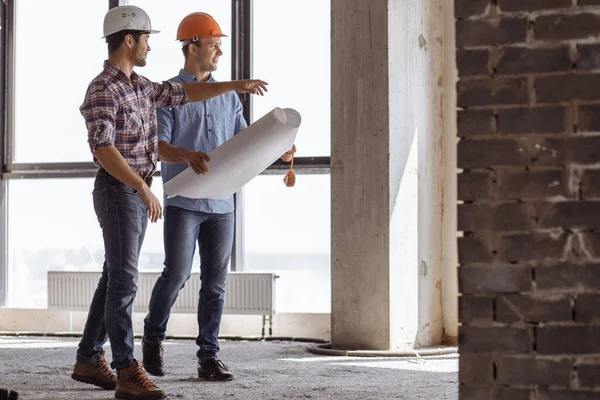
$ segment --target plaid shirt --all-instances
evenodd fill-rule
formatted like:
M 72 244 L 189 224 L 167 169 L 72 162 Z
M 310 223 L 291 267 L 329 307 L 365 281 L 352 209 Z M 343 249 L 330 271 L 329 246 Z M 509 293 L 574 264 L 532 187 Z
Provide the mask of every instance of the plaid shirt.
M 121 154 L 133 170 L 143 177 L 151 175 L 156 169 L 158 158 L 156 108 L 187 104 L 187 96 L 181 84 L 166 82 L 161 84 L 152 82 L 132 71 L 131 81 L 126 74 L 105 60 L 103 70 L 90 84 L 80 110 L 85 120 L 88 131 L 88 143 L 92 153 L 105 147 L 113 145 Z M 93 161 L 100 166 L 95 156 Z

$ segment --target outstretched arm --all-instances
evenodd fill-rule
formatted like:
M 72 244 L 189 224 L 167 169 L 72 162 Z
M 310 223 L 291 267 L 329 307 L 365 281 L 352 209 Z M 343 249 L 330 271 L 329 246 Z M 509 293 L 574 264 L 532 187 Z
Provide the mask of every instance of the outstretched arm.
M 264 95 L 264 92 L 268 91 L 267 87 L 268 83 L 260 80 L 237 80 L 239 81 L 203 83 L 187 83 L 182 85 L 186 92 L 189 101 L 191 102 L 207 100 L 221 95 L 231 91 L 235 91 L 239 93 L 244 93 Z

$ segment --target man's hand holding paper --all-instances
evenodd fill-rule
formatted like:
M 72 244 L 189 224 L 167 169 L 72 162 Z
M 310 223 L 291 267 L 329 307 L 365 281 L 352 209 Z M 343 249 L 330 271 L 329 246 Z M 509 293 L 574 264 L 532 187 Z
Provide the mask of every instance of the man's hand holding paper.
M 194 199 L 226 199 L 280 158 L 287 162 L 291 161 L 295 148 L 294 143 L 301 120 L 299 113 L 292 109 L 275 108 L 258 120 L 214 150 L 209 154 L 210 162 L 208 166 L 205 158 L 200 159 L 201 155 L 195 156 L 196 168 L 187 162 L 191 166 L 164 184 L 164 190 L 168 197 L 181 196 Z M 201 167 L 202 163 L 211 172 L 203 174 L 197 171 L 206 171 Z
M 193 169 L 196 174 L 204 174 L 209 170 L 205 162 L 206 161 L 210 161 L 210 157 L 206 154 L 202 152 L 198 151 L 199 152 L 191 151 L 187 151 L 184 155 L 184 159 L 187 164 Z

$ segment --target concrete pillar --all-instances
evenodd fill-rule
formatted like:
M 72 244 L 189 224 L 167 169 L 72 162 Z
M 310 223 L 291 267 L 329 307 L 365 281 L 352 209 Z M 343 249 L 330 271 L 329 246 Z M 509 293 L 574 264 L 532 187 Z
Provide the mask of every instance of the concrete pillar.
M 423 1 L 419 0 L 332 0 L 332 147 L 331 151 L 332 209 L 332 342 L 333 348 L 393 350 L 428 346 L 441 343 L 443 336 L 442 296 L 443 250 L 442 208 L 444 171 L 443 158 L 444 105 L 443 98 L 444 79 L 443 54 L 444 5 L 448 0 Z

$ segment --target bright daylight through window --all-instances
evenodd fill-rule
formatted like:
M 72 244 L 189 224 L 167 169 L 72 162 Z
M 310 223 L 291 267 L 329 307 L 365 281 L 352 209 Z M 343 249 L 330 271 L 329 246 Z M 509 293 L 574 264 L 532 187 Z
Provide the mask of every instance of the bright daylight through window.
M 88 84 L 101 70 L 107 51 L 102 35 L 102 21 L 108 7 L 107 0 L 65 0 L 57 3 L 44 0 L 16 1 L 15 106 L 15 163 L 90 162 L 92 158 L 88 148 L 85 122 L 78 111 Z M 245 270 L 274 272 L 280 275 L 277 292 L 278 312 L 330 312 L 330 195 L 328 175 L 297 175 L 296 187 L 286 188 L 281 174 L 259 176 L 245 187 L 244 197 Z M 93 178 L 70 178 L 9 180 L 8 274 L 9 288 L 8 306 L 42 308 L 47 306 L 47 270 L 101 271 L 103 257 L 102 237 L 93 208 L 91 195 Z M 299 157 L 328 156 L 330 152 L 330 76 L 329 2 L 318 0 L 296 2 L 276 0 L 253 0 L 253 77 L 268 80 L 270 90 L 266 97 L 253 97 L 253 119 L 257 119 L 275 107 L 290 107 L 299 111 L 303 119 L 296 143 Z M 184 60 L 180 45 L 175 39 L 177 26 L 184 16 L 195 11 L 207 12 L 217 20 L 225 34 L 216 80 L 231 80 L 232 40 L 232 1 L 178 0 L 176 8 L 161 0 L 139 0 L 134 3 L 148 12 L 154 27 L 162 32 L 151 36 L 147 66 L 136 70 L 153 81 L 166 80 L 178 74 Z M 160 271 L 164 267 L 162 220 L 155 224 L 149 224 L 139 264 L 140 271 Z M 67 66 L 56 59 L 56 46 L 37 46 L 37 52 L 28 51 L 32 43 L 39 42 L 39 31 L 50 32 L 45 40 L 77 47 L 77 59 Z M 163 195 L 161 178 L 157 178 L 152 190 L 160 199 Z M 306 20 L 312 20 L 310 31 L 301 28 Z M 198 272 L 199 258 L 196 254 L 193 272 Z M 296 16 L 285 21 L 278 17 L 284 14 Z M 40 197 L 44 197 L 44 207 L 37 207 Z M 71 18 L 85 14 L 87 18 Z
M 88 83 L 102 70 L 102 62 L 107 56 L 106 43 L 101 39 L 103 18 L 107 8 L 107 0 L 62 0 L 58 2 L 43 0 L 16 1 L 15 45 L 15 156 L 13 161 L 18 163 L 84 161 L 92 161 L 86 139 L 86 128 L 79 111 Z M 57 53 L 57 49 L 65 50 L 66 46 L 78 49 L 68 60 Z M 87 16 L 77 19 L 73 16 Z
M 280 276 L 277 293 L 278 310 L 286 312 L 330 312 L 330 180 L 328 175 L 298 175 L 294 188 L 286 188 L 282 180 L 283 174 L 275 176 L 259 176 L 246 186 L 244 195 L 246 269 L 252 271 L 277 272 Z M 253 0 L 253 75 L 270 83 L 268 96 L 253 98 L 253 118 L 257 119 L 275 107 L 288 107 L 296 109 L 302 115 L 302 123 L 296 141 L 299 156 L 330 156 L 330 2 L 319 0 L 289 1 L 272 0 Z M 306 21 L 310 21 L 311 30 L 306 30 Z M 280 18 L 292 14 L 294 18 Z

